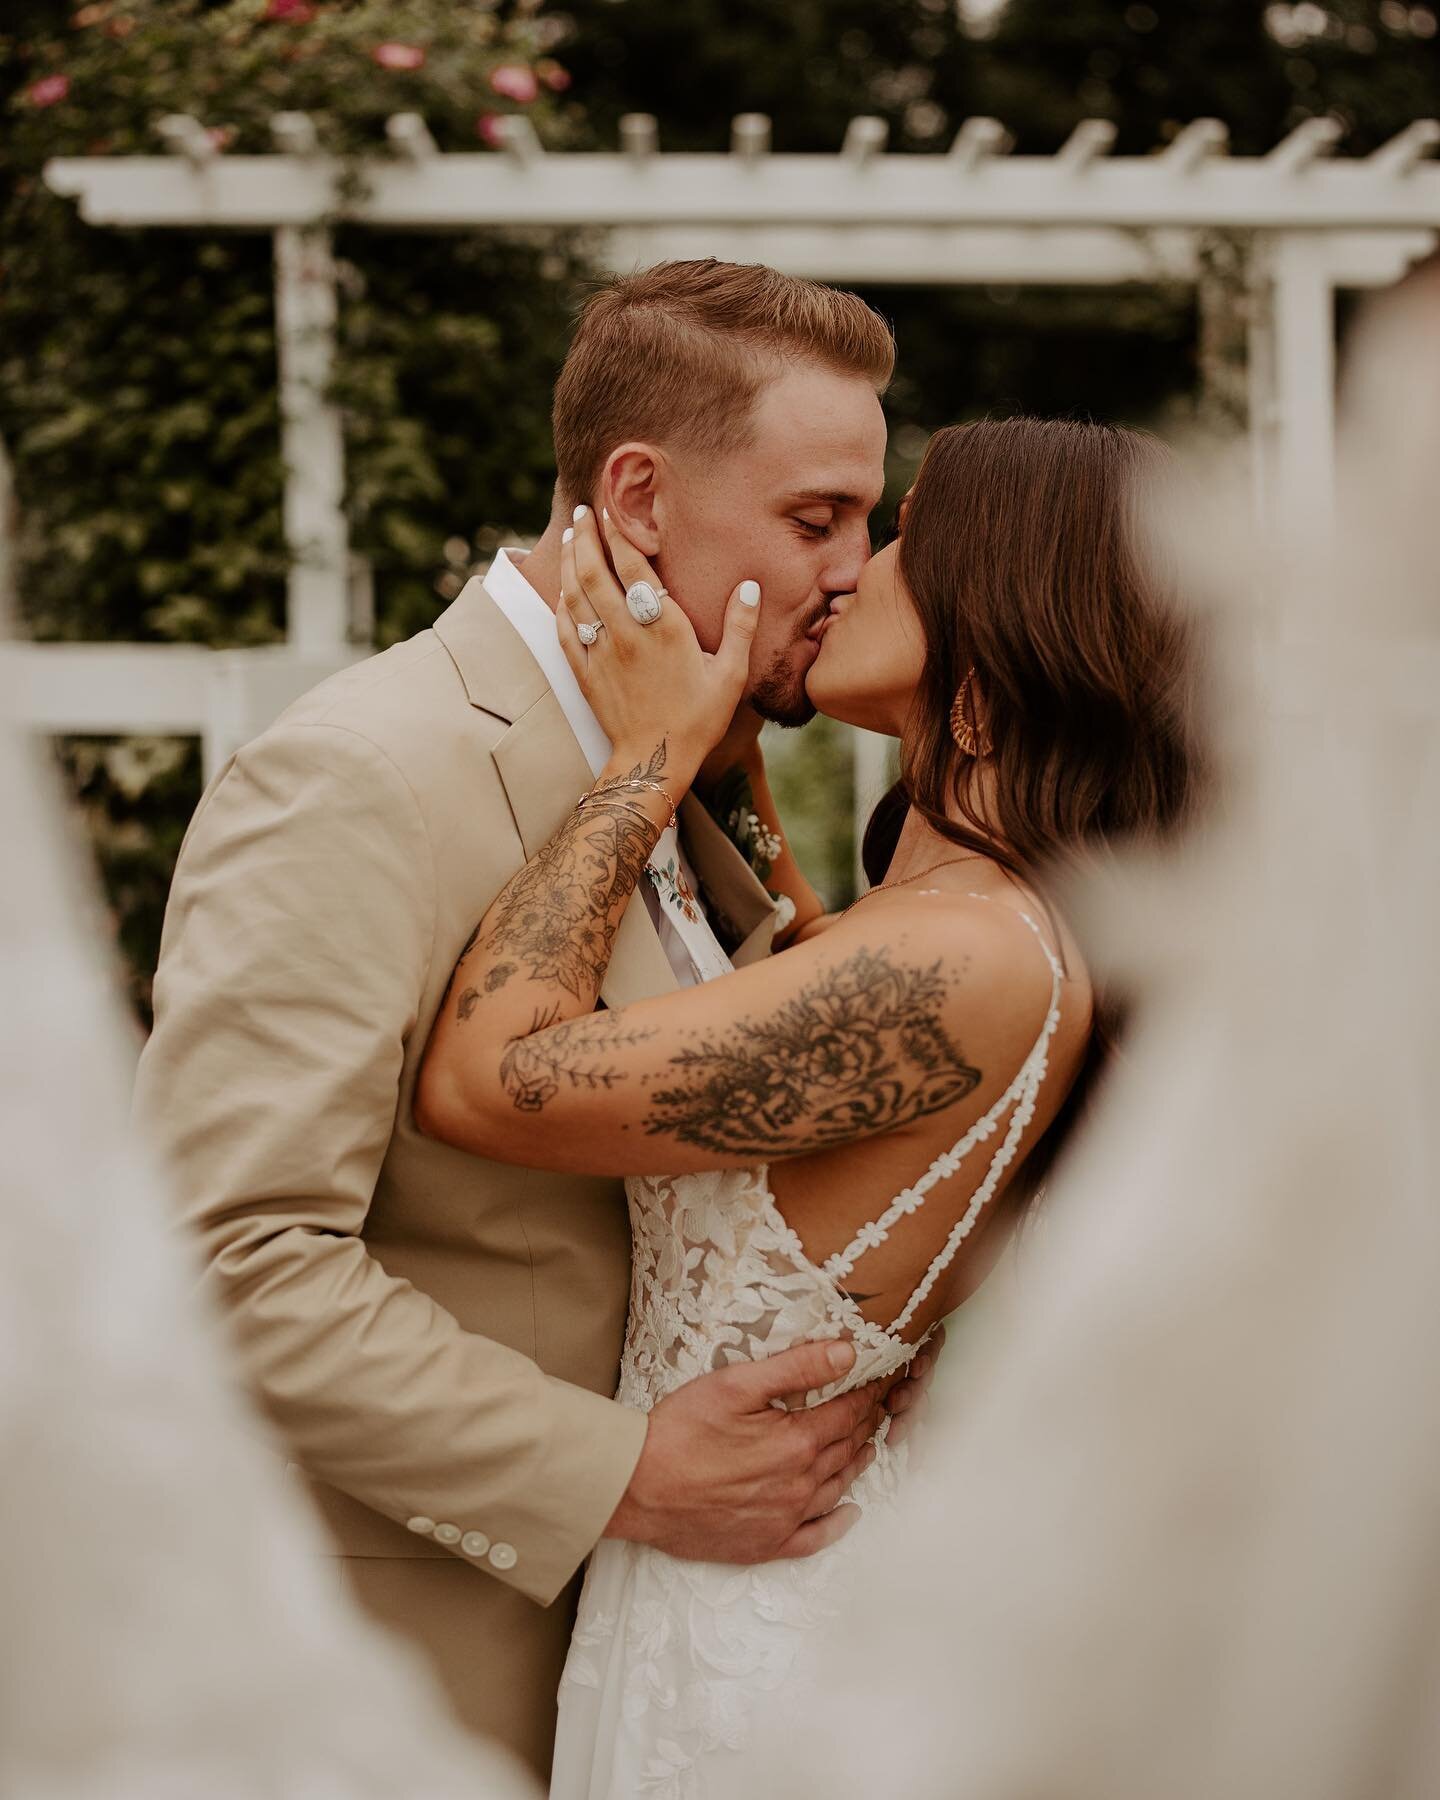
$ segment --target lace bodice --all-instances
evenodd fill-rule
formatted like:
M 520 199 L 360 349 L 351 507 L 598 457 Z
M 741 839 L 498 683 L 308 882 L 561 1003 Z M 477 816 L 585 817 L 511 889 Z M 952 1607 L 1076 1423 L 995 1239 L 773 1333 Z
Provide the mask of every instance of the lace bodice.
M 1051 964 L 1051 998 L 1040 1034 L 1010 1086 L 973 1126 L 840 1251 L 818 1266 L 778 1209 L 765 1167 L 627 1181 L 633 1244 L 631 1304 L 617 1398 L 644 1411 L 693 1378 L 739 1361 L 759 1360 L 807 1340 L 846 1336 L 856 1344 L 857 1361 L 844 1378 L 806 1398 L 809 1404 L 903 1368 L 926 1339 L 910 1340 L 907 1329 L 996 1191 L 1034 1113 L 1058 1019 L 1062 969 L 1031 918 L 1021 913 Z M 553 1800 L 714 1800 L 754 1788 L 732 1754 L 743 1750 L 758 1699 L 804 1692 L 803 1647 L 816 1626 L 835 1618 L 844 1600 L 843 1569 L 864 1543 L 863 1525 L 817 1557 L 748 1569 L 680 1560 L 626 1542 L 603 1541 L 592 1560 L 562 1688 Z M 864 1256 L 966 1166 L 978 1146 L 998 1138 L 989 1163 L 943 1244 L 889 1329 L 867 1321 L 841 1285 Z M 904 1451 L 890 1448 L 882 1430 L 876 1460 L 850 1494 L 863 1510 L 889 1500 L 904 1471 Z
M 809 1260 L 799 1239 L 778 1211 L 763 1167 L 670 1177 L 641 1177 L 627 1182 L 634 1250 L 631 1308 L 618 1399 L 645 1411 L 684 1382 L 737 1361 L 754 1361 L 810 1339 L 852 1336 L 858 1349 L 856 1366 L 823 1396 L 889 1373 L 907 1361 L 917 1349 L 868 1323 L 830 1277 Z

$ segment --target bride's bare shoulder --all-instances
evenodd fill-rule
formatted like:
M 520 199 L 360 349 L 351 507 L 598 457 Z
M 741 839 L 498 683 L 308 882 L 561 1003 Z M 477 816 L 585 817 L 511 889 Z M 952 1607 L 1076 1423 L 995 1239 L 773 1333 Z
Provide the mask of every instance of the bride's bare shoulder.
M 1036 1035 L 1048 1012 L 1055 989 L 1055 969 L 1058 962 L 1062 1014 L 1088 1023 L 1092 1001 L 1089 976 L 1070 934 L 1041 907 L 1018 895 L 973 893 L 953 887 L 920 885 L 869 894 L 827 933 L 832 950 L 851 945 L 882 951 L 913 970 L 929 970 L 943 989 L 945 1014 L 963 1026 L 971 1042 L 983 1034 L 999 1051 L 1013 1039 Z

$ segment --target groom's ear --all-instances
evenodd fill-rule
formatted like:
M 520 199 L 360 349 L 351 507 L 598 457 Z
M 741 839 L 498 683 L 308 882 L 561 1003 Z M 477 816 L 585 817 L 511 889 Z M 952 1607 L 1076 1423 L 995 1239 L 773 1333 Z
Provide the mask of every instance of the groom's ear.
M 663 454 L 644 443 L 627 443 L 614 450 L 606 460 L 600 484 L 600 502 L 632 544 L 648 558 L 654 558 L 659 548 L 660 494 L 670 472 Z

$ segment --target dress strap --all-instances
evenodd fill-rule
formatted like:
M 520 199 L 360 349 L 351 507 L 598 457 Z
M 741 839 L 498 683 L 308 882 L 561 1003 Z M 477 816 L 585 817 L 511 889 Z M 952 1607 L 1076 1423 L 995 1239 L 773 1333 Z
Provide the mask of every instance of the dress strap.
M 1050 965 L 1052 978 L 1050 1002 L 1039 1036 L 1007 1089 L 952 1147 L 936 1157 L 922 1177 L 898 1195 L 879 1218 L 862 1226 L 848 1245 L 824 1262 L 823 1272 L 838 1285 L 851 1273 L 862 1255 L 885 1241 L 898 1220 L 919 1210 L 933 1186 L 954 1175 L 975 1145 L 992 1137 L 1000 1129 L 999 1120 L 1012 1104 L 1015 1109 L 1003 1138 L 971 1200 L 899 1316 L 887 1328 L 893 1335 L 901 1333 L 955 1256 L 999 1184 L 1036 1109 L 1039 1091 L 1048 1067 L 1049 1048 L 1060 1019 L 1059 1003 L 1063 971 L 1060 962 L 1029 913 L 1017 912 L 1035 936 Z M 991 896 L 971 893 L 968 897 L 990 902 Z

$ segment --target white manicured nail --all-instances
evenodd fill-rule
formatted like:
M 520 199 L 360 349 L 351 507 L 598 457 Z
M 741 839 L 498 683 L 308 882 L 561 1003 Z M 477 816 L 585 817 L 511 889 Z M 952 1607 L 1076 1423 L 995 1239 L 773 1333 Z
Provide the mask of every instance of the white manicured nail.
M 582 504 L 575 507 L 572 517 L 574 522 L 578 523 L 585 518 L 589 509 L 586 505 Z
M 574 539 L 574 529 L 568 526 L 562 534 L 562 544 L 568 544 Z
M 608 509 L 602 507 L 602 519 L 607 522 L 609 518 Z
M 753 580 L 746 580 L 740 584 L 738 591 L 738 597 L 743 604 L 750 607 L 755 607 L 759 605 L 761 597 L 761 589 L 759 583 Z

